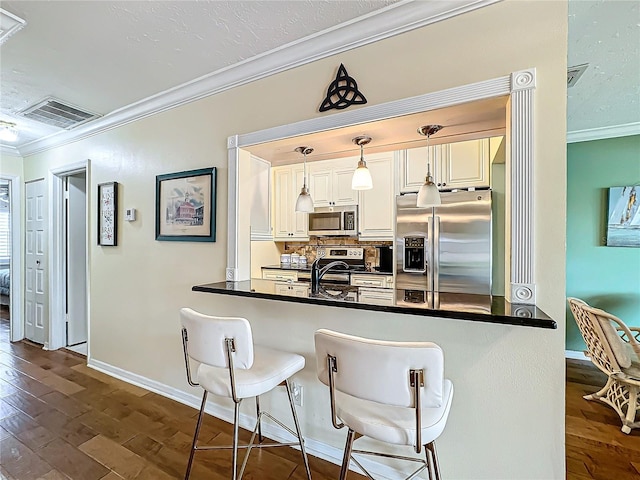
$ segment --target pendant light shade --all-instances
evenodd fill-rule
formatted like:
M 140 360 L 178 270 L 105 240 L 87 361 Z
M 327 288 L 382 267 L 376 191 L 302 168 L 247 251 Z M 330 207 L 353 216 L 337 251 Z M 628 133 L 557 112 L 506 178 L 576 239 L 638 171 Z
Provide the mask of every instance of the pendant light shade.
M 314 211 L 314 207 L 312 198 L 306 186 L 303 187 L 297 199 L 295 207 L 295 212 L 303 212 L 310 213 Z
M 427 172 L 424 184 L 420 188 L 417 197 L 416 207 L 426 208 L 441 205 L 441 200 L 440 193 L 432 178 L 430 170 L 430 164 L 427 160 Z M 418 133 L 427 137 L 427 158 L 429 154 L 428 149 L 429 137 L 443 128 L 441 125 L 427 125 L 419 128 Z
M 432 177 L 428 174 L 425 182 L 420 188 L 417 197 L 417 207 L 429 207 L 441 205 L 441 201 L 440 194 L 438 190 L 436 185 L 432 182 Z
M 294 150 L 304 155 L 303 185 L 300 193 L 296 201 L 295 212 L 310 213 L 314 211 L 313 201 L 306 184 L 306 155 L 312 153 L 314 149 L 310 147 L 302 146 L 297 148 Z
M 366 165 L 363 154 L 363 146 L 371 142 L 371 137 L 363 136 L 358 136 L 351 141 L 360 147 L 360 160 L 354 173 L 352 179 L 352 190 L 368 190 L 373 188 L 373 184 L 371 175 Z

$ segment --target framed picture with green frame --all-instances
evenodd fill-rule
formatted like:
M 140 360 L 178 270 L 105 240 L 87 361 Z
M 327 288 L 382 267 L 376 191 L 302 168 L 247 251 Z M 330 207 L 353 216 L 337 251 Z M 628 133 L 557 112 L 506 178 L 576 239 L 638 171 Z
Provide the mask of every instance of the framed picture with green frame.
M 216 167 L 207 168 L 160 175 L 156 176 L 156 240 L 165 241 L 215 242 L 216 238 Z

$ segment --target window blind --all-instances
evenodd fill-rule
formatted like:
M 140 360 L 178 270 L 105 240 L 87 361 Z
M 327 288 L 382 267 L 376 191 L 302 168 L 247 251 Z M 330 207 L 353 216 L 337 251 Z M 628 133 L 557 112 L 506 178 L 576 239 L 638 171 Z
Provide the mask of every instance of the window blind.
M 9 212 L 0 210 L 0 258 L 9 258 L 11 251 L 11 245 L 10 222 L 10 216 Z

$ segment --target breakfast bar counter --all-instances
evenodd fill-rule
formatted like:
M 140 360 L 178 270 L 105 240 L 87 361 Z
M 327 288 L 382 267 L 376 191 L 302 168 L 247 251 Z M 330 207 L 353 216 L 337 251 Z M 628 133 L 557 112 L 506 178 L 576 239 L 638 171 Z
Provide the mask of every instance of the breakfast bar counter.
M 440 293 L 435 298 L 427 292 L 416 290 L 388 289 L 376 289 L 381 293 L 388 294 L 388 300 L 382 303 L 370 295 L 366 295 L 362 289 L 347 285 L 323 283 L 318 293 L 311 293 L 311 289 L 297 288 L 294 294 L 282 294 L 282 287 L 299 287 L 301 283 L 287 283 L 258 279 L 251 280 L 236 282 L 219 282 L 193 286 L 192 291 L 225 295 L 249 297 L 279 301 L 330 306 L 334 307 L 365 310 L 472 321 L 550 329 L 557 329 L 557 323 L 540 309 L 535 306 L 508 303 L 504 297 L 466 294 Z M 366 289 L 370 292 L 375 289 Z

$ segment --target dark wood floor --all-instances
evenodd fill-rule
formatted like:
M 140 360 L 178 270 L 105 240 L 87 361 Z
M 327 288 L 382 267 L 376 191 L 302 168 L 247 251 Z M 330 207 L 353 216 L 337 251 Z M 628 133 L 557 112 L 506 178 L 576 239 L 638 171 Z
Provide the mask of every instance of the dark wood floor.
M 8 341 L 8 322 L 0 320 L 0 479 L 19 480 L 56 480 L 60 479 L 87 480 L 163 480 L 183 478 L 197 413 L 194 409 L 87 368 L 83 357 L 64 351 L 49 352 L 24 342 L 12 344 Z M 299 451 L 284 447 L 267 451 L 253 450 L 244 478 L 248 480 L 304 480 L 306 476 Z M 228 480 L 231 469 L 230 451 L 197 452 L 191 478 L 195 480 Z M 203 440 L 213 444 L 230 444 L 232 431 L 229 424 L 209 416 L 205 420 L 201 434 Z M 337 465 L 309 456 L 314 480 L 337 479 L 339 472 Z M 244 432 L 245 442 L 249 435 Z M 354 478 L 365 478 L 354 474 Z
M 193 409 L 87 368 L 83 357 L 64 351 L 48 352 L 24 342 L 12 344 L 8 342 L 8 323 L 0 320 L 0 478 L 11 480 L 54 480 L 61 479 L 88 480 L 160 480 L 182 478 L 186 463 L 197 412 Z M 640 430 L 633 430 L 629 436 L 621 433 L 619 419 L 613 410 L 601 404 L 582 399 L 582 395 L 596 391 L 605 381 L 605 377 L 588 362 L 567 360 L 566 429 L 567 479 L 623 480 L 640 478 Z M 276 450 L 254 452 L 245 476 L 246 480 L 303 480 L 305 476 L 299 452 L 285 447 Z M 197 453 L 192 479 L 227 480 L 230 470 L 229 451 Z M 202 439 L 215 444 L 230 443 L 231 425 L 207 416 L 202 433 Z M 337 479 L 338 467 L 310 456 L 314 480 Z M 365 478 L 350 473 L 350 479 Z
M 600 480 L 640 480 L 640 429 L 633 429 L 629 435 L 622 434 L 620 419 L 614 410 L 602 403 L 584 400 L 581 396 L 599 391 L 606 382 L 606 377 L 588 361 L 567 360 L 566 407 L 566 448 L 567 478 L 577 480 L 595 479 Z

